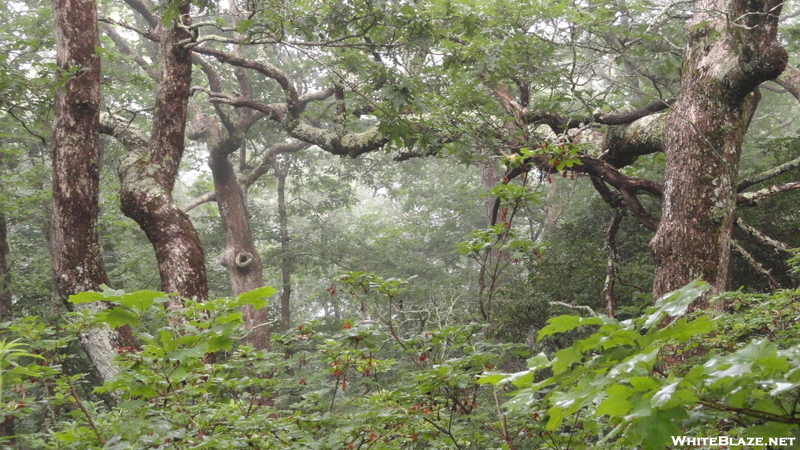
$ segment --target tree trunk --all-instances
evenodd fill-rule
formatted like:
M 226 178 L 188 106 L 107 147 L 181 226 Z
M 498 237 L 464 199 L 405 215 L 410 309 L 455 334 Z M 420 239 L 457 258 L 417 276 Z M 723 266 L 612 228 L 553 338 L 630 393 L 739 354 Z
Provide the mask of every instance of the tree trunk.
M 10 321 L 13 316 L 12 312 L 13 310 L 11 280 L 11 271 L 9 259 L 9 248 L 6 215 L 0 207 L 0 322 Z M 0 168 L 2 168 L 2 155 L 0 155 Z M 3 190 L 0 186 L 0 194 Z
M 95 3 L 91 0 L 54 0 L 58 79 L 66 82 L 56 93 L 53 133 L 54 146 L 53 163 L 53 195 L 51 225 L 52 234 L 51 243 L 54 295 L 64 303 L 69 296 L 82 291 L 96 290 L 102 284 L 109 282 L 103 265 L 97 230 L 99 187 L 99 171 L 100 149 L 99 145 L 100 63 L 94 52 L 99 44 Z M 90 330 L 82 337 L 81 342 L 101 380 L 107 380 L 118 373 L 112 362 L 117 348 L 137 346 L 129 327 L 119 329 L 97 328 Z M 82 307 L 94 310 L 103 309 L 102 303 L 92 303 Z
M 192 39 L 188 29 L 175 24 L 168 28 L 161 23 L 157 28 L 161 49 L 161 76 L 156 95 L 152 136 L 148 142 L 128 147 L 129 151 L 120 163 L 119 174 L 121 182 L 121 203 L 123 213 L 137 222 L 153 245 L 158 263 L 162 290 L 169 293 L 175 292 L 186 298 L 207 299 L 208 293 L 204 251 L 190 218 L 175 204 L 172 193 L 183 152 L 192 67 L 190 51 L 178 44 L 182 40 Z M 183 26 L 190 24 L 188 17 L 189 4 L 179 7 Z M 174 299 L 169 304 L 169 308 L 179 308 L 182 303 L 180 299 Z
M 654 299 L 699 277 L 710 283 L 714 292 L 723 292 L 727 288 L 731 241 L 731 232 L 736 206 L 736 190 L 741 144 L 758 101 L 758 95 L 752 91 L 763 81 L 776 78 L 786 67 L 787 53 L 776 41 L 776 32 L 781 6 L 780 0 L 696 0 L 693 17 L 687 28 L 689 38 L 683 64 L 680 95 L 669 115 L 664 134 L 666 160 L 664 198 L 660 223 L 651 244 L 656 264 L 656 271 L 653 292 Z
M 235 171 L 229 157 L 230 153 L 239 147 L 235 147 L 228 151 L 221 145 L 212 148 L 209 162 L 214 182 L 216 197 L 225 237 L 226 248 L 219 262 L 228 270 L 233 296 L 264 286 L 262 262 L 255 246 L 252 231 L 250 226 L 244 190 L 237 180 Z M 255 310 L 252 305 L 244 305 L 244 323 L 249 332 L 245 342 L 252 344 L 256 349 L 268 349 L 270 342 L 270 333 L 266 308 Z
M 218 114 L 228 120 L 230 127 L 226 139 L 222 139 L 219 125 L 216 118 L 202 113 L 195 113 L 191 124 L 187 129 L 187 138 L 194 140 L 202 140 L 209 151 L 209 165 L 214 183 L 214 198 L 218 205 L 226 246 L 219 260 L 220 264 L 228 270 L 232 294 L 237 295 L 264 286 L 263 267 L 261 259 L 255 245 L 247 208 L 245 188 L 239 181 L 229 156 L 241 147 L 245 133 L 254 121 L 243 121 L 233 125 L 229 115 L 217 107 Z M 268 325 L 267 308 L 256 309 L 251 305 L 246 305 L 241 308 L 244 315 L 244 326 L 250 332 L 244 340 L 258 349 L 267 349 L 270 345 L 270 329 Z
M 285 332 L 291 327 L 291 311 L 290 307 L 291 289 L 292 258 L 289 246 L 290 237 L 288 226 L 288 218 L 286 198 L 286 181 L 291 163 L 291 159 L 286 155 L 286 160 L 282 163 L 277 160 L 273 163 L 278 184 L 277 189 L 277 195 L 279 219 L 281 254 L 282 289 L 280 298 L 281 306 L 281 327 Z
M 12 320 L 12 305 L 11 276 L 9 262 L 8 263 L 9 250 L 7 232 L 7 224 L 5 215 L 0 209 L 0 322 L 6 322 Z M 7 415 L 0 424 L 0 437 L 9 437 L 8 444 L 13 446 L 16 441 L 11 437 L 15 435 L 14 416 Z

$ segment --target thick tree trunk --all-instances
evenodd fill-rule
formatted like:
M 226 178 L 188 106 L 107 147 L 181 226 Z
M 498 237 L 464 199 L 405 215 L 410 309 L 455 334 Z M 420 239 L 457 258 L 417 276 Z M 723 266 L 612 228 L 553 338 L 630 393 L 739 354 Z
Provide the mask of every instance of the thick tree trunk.
M 187 130 L 187 138 L 194 140 L 203 140 L 209 151 L 209 165 L 214 183 L 214 198 L 218 205 L 226 246 L 219 260 L 220 264 L 228 270 L 232 294 L 237 295 L 264 286 L 263 267 L 261 259 L 255 245 L 247 208 L 245 188 L 240 182 L 229 156 L 241 147 L 245 131 L 255 122 L 246 120 L 235 125 L 230 121 L 230 115 L 218 108 L 218 114 L 228 120 L 230 126 L 227 138 L 223 141 L 217 119 L 209 115 L 196 113 L 191 124 Z M 251 344 L 258 349 L 268 349 L 270 344 L 267 308 L 257 309 L 248 304 L 241 308 L 244 315 L 244 326 L 250 332 L 244 341 Z M 216 75 L 211 73 L 210 79 L 214 79 Z
M 754 90 L 761 82 L 777 77 L 786 67 L 787 54 L 776 40 L 777 19 L 781 8 L 781 0 L 696 0 L 694 15 L 687 29 L 689 40 L 684 58 L 681 83 L 682 91 L 669 116 L 664 132 L 666 160 L 664 198 L 660 223 L 651 244 L 656 264 L 656 271 L 653 291 L 654 299 L 699 277 L 710 283 L 716 293 L 727 288 L 731 241 L 731 232 L 736 206 L 736 190 L 741 144 L 758 100 Z
M 161 49 L 161 75 L 155 100 L 153 131 L 148 143 L 141 143 L 137 146 L 128 146 L 129 152 L 120 164 L 119 175 L 121 182 L 121 201 L 123 213 L 137 222 L 147 236 L 154 248 L 159 267 L 162 290 L 169 293 L 176 292 L 185 298 L 207 299 L 208 293 L 204 251 L 190 218 L 175 204 L 172 193 L 183 152 L 192 67 L 190 51 L 177 44 L 182 40 L 191 39 L 190 32 L 176 24 L 168 28 L 162 24 L 157 28 Z M 184 25 L 189 25 L 188 4 L 179 8 Z M 181 306 L 181 299 L 174 299 L 169 306 L 174 309 Z
M 51 225 L 52 233 L 51 242 L 54 296 L 65 302 L 69 296 L 82 291 L 96 290 L 101 284 L 107 284 L 108 280 L 102 260 L 97 229 L 98 210 L 100 149 L 99 144 L 100 62 L 95 54 L 98 41 L 96 10 L 93 0 L 54 1 L 58 78 L 67 82 L 56 93 L 53 135 L 54 144 L 53 165 L 53 195 Z M 112 362 L 117 348 L 137 346 L 129 328 L 110 329 L 97 328 L 88 331 L 82 338 L 82 344 L 101 380 L 107 380 L 118 373 Z M 103 308 L 103 304 L 95 303 L 83 307 L 94 310 Z
M 212 170 L 216 196 L 225 237 L 226 248 L 219 262 L 228 270 L 233 296 L 264 286 L 262 262 L 254 243 L 252 231 L 250 226 L 245 194 L 238 180 L 229 156 L 236 147 L 228 151 L 222 146 L 217 146 L 211 149 L 209 164 Z M 250 331 L 245 341 L 258 349 L 270 348 L 270 332 L 266 308 L 256 310 L 250 305 L 245 305 L 244 315 L 245 327 Z

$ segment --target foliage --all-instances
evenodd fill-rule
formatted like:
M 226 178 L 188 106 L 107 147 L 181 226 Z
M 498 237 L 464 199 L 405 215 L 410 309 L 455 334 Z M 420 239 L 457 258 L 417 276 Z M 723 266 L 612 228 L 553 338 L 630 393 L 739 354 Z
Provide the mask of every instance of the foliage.
M 762 307 L 761 298 L 737 295 L 731 313 L 688 313 L 689 307 L 708 288 L 703 282 L 695 282 L 659 300 L 644 316 L 631 320 L 620 321 L 602 316 L 583 317 L 561 316 L 551 319 L 539 333 L 539 339 L 585 326 L 597 327 L 594 333 L 549 356 L 543 353 L 528 359 L 528 369 L 514 374 L 495 373 L 482 376 L 480 382 L 500 387 L 513 387 L 512 399 L 504 405 L 510 411 L 537 410 L 545 422 L 544 430 L 554 436 L 569 435 L 574 448 L 619 446 L 626 448 L 663 449 L 673 444 L 671 436 L 790 437 L 800 435 L 795 413 L 800 392 L 800 351 L 794 305 L 797 292 L 778 293 Z M 763 335 L 765 328 L 755 319 L 778 304 L 782 312 L 759 322 L 780 323 L 788 329 L 780 334 Z M 731 301 L 731 297 L 720 297 L 717 302 Z
M 520 431 L 528 428 L 523 419 L 498 416 L 499 403 L 489 388 L 473 383 L 480 374 L 501 364 L 507 357 L 520 352 L 519 346 L 494 343 L 486 337 L 486 325 L 474 324 L 421 332 L 393 329 L 375 321 L 342 321 L 336 331 L 325 331 L 319 324 L 307 323 L 274 338 L 271 351 L 257 351 L 237 343 L 244 333 L 239 305 L 265 306 L 264 298 L 275 292 L 269 287 L 233 298 L 219 298 L 202 303 L 187 302 L 185 309 L 169 313 L 165 308 L 166 295 L 152 291 L 129 293 L 110 289 L 73 295 L 71 302 L 106 301 L 111 307 L 96 314 L 72 313 L 68 333 L 77 337 L 89 327 L 134 325 L 142 349 L 124 349 L 118 357 L 119 375 L 90 392 L 86 392 L 87 374 L 64 369 L 55 346 L 34 357 L 54 363 L 50 366 L 21 364 L 3 373 L 3 380 L 17 392 L 26 381 L 43 397 L 15 414 L 49 414 L 48 427 L 38 433 L 18 429 L 17 448 L 99 449 L 268 448 L 325 449 L 370 448 L 496 448 L 519 438 L 507 432 L 511 425 Z M 348 274 L 348 280 L 363 279 L 366 287 L 392 296 L 405 281 L 382 280 L 369 273 Z M 41 326 L 34 318 L 10 326 L 10 332 L 32 338 L 31 326 L 52 338 L 59 332 Z M 9 348 L 6 360 L 16 360 L 32 354 Z M 12 345 L 37 346 L 34 341 Z
M 183 310 L 168 313 L 164 307 L 167 296 L 153 291 L 84 293 L 72 297 L 74 302 L 107 301 L 113 306 L 98 314 L 73 314 L 66 334 L 31 317 L 5 327 L 18 340 L 3 342 L 4 415 L 18 418 L 17 448 L 101 449 L 276 448 L 319 449 L 377 448 L 382 449 L 435 448 L 579 449 L 592 447 L 662 449 L 673 444 L 670 436 L 798 437 L 798 424 L 794 414 L 800 389 L 800 345 L 795 305 L 800 292 L 786 291 L 770 296 L 733 293 L 714 299 L 729 306 L 725 312 L 690 311 L 690 306 L 708 287 L 698 281 L 662 299 L 642 317 L 621 321 L 601 316 L 558 316 L 538 332 L 540 341 L 580 328 L 590 327 L 595 331 L 550 355 L 543 353 L 528 359 L 528 369 L 515 373 L 497 372 L 516 356 L 525 354 L 519 346 L 492 342 L 486 325 L 472 324 L 418 332 L 388 320 L 343 320 L 336 329 L 308 322 L 274 338 L 271 350 L 257 351 L 237 343 L 244 333 L 238 306 L 248 303 L 261 308 L 274 289 L 266 288 L 236 297 L 189 304 Z M 61 351 L 88 327 L 134 325 L 143 348 L 118 355 L 119 375 L 93 391 L 86 391 L 87 375 L 70 368 Z M 388 300 L 397 298 L 406 282 L 357 271 L 339 279 L 341 289 Z M 25 419 L 39 415 L 49 416 L 47 429 L 28 432 Z

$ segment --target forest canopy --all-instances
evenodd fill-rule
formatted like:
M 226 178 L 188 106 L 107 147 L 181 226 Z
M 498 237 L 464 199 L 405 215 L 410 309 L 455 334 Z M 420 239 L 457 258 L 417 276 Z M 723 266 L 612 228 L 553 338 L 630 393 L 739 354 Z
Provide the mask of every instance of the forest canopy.
M 0 4 L 0 265 L 0 444 L 17 449 L 289 449 L 468 449 L 697 448 L 681 437 L 726 437 L 722 445 L 747 446 L 748 439 L 763 439 L 765 448 L 792 448 L 800 434 L 800 348 L 797 312 L 800 77 L 797 43 L 799 4 L 777 0 L 414 0 L 246 0 L 24 0 Z

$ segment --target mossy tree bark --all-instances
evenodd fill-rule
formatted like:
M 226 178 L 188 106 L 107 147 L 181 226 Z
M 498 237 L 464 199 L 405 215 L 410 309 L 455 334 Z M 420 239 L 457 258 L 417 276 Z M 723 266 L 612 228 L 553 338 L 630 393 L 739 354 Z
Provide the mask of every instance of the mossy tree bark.
M 713 292 L 722 292 L 728 285 L 728 269 L 730 260 L 731 234 L 737 202 L 736 191 L 741 145 L 759 98 L 755 90 L 760 83 L 778 77 L 786 66 L 787 54 L 776 40 L 778 20 L 782 4 L 780 0 L 696 0 L 694 7 L 695 12 L 687 29 L 689 39 L 684 57 L 681 83 L 682 89 L 664 128 L 664 143 L 666 158 L 664 197 L 660 222 L 651 244 L 656 264 L 653 294 L 655 299 L 696 279 L 701 278 L 712 284 Z
M 54 295 L 57 300 L 66 302 L 69 296 L 82 291 L 97 290 L 99 286 L 109 282 L 103 263 L 97 230 L 99 189 L 99 161 L 101 156 L 99 142 L 100 62 L 95 53 L 98 41 L 96 6 L 93 0 L 54 0 L 54 8 L 58 89 L 56 95 L 53 134 L 53 192 L 51 226 L 51 243 Z M 113 330 L 106 328 L 91 329 L 82 336 L 81 342 L 101 380 L 107 380 L 118 373 L 112 362 L 117 349 L 136 346 L 136 342 L 129 327 Z M 100 310 L 104 305 L 97 303 L 81 307 Z
M 181 24 L 175 23 L 169 26 L 158 24 L 156 29 L 161 49 L 161 70 L 155 103 L 152 135 L 148 141 L 113 126 L 106 131 L 122 140 L 128 150 L 119 167 L 119 175 L 121 182 L 121 205 L 123 213 L 137 222 L 153 246 L 158 263 L 162 290 L 169 293 L 177 293 L 184 298 L 207 299 L 208 293 L 204 251 L 189 216 L 175 204 L 172 194 L 183 152 L 192 69 L 192 53 L 179 42 L 192 40 L 186 26 L 190 24 L 188 3 L 179 8 Z M 181 299 L 173 299 L 169 305 L 173 309 L 181 306 Z

